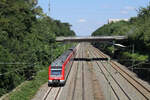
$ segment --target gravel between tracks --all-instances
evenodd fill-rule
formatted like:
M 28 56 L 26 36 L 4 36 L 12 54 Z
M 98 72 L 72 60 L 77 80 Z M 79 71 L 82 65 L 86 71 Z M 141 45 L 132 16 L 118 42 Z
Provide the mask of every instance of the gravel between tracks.
M 46 82 L 45 84 L 42 85 L 39 89 L 37 93 L 32 100 L 42 100 L 45 94 L 48 90 L 48 86 Z

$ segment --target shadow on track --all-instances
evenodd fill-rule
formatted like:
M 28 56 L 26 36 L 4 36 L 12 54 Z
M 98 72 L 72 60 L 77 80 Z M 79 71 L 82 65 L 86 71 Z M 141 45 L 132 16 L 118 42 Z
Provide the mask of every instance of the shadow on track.
M 73 58 L 75 59 L 71 59 L 74 61 L 108 61 L 108 58 Z

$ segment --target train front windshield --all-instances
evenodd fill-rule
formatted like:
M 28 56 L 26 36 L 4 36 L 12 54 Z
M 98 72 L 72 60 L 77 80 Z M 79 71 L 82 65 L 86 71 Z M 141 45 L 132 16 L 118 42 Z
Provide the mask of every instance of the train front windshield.
M 51 70 L 51 75 L 61 75 L 61 72 L 63 71 L 59 70 Z

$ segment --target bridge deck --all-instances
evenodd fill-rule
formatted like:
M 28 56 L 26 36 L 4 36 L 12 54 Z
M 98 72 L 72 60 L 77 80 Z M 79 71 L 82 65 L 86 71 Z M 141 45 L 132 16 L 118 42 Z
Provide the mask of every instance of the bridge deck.
M 88 42 L 101 41 L 108 41 L 119 40 L 123 40 L 128 38 L 125 36 L 92 36 L 90 37 L 57 37 L 56 40 L 58 42 Z

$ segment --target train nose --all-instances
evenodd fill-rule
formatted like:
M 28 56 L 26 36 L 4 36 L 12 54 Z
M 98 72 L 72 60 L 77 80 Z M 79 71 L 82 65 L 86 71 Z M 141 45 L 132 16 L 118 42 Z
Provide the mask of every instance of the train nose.
M 55 84 L 59 84 L 60 82 L 60 80 L 53 80 L 52 82 Z

